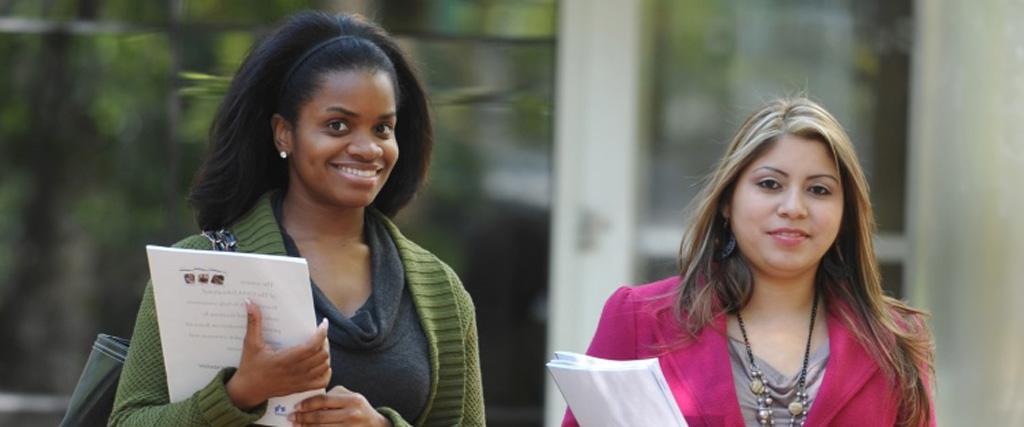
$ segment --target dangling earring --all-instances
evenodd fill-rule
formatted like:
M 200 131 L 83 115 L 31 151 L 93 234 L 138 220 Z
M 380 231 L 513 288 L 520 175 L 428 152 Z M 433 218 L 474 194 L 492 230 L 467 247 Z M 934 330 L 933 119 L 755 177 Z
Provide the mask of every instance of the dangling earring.
M 287 159 L 288 155 L 288 153 L 287 152 L 282 150 L 279 154 L 281 159 Z
M 729 257 L 735 251 L 737 243 L 733 234 L 729 229 L 729 224 L 728 219 L 724 219 L 723 224 L 724 232 L 729 237 L 719 254 L 719 260 L 723 260 Z

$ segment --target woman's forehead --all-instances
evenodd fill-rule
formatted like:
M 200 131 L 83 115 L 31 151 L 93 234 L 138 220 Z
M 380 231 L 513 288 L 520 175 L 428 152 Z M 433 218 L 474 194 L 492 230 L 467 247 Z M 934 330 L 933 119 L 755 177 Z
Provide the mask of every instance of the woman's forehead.
M 326 73 L 322 76 L 318 85 L 306 105 L 316 110 L 323 110 L 338 107 L 359 114 L 370 114 L 375 116 L 394 112 L 396 107 L 394 89 L 390 78 L 387 73 L 378 71 L 358 70 L 347 70 L 345 71 L 334 71 Z
M 782 136 L 755 157 L 748 166 L 745 173 L 751 173 L 761 171 L 779 173 L 784 175 L 801 176 L 832 175 L 838 179 L 838 170 L 835 157 L 828 144 L 819 140 L 807 138 L 795 135 L 788 134 Z

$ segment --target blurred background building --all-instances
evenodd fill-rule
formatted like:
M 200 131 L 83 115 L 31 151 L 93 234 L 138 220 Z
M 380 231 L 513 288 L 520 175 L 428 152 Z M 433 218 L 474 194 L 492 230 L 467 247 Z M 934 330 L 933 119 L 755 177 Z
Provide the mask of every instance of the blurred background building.
M 851 134 L 870 179 L 879 227 L 877 246 L 887 291 L 931 311 L 937 346 L 938 413 L 941 425 L 1024 425 L 1024 189 L 1024 4 L 1018 0 L 778 0 L 774 1 L 618 0 L 274 0 L 262 1 L 0 0 L 0 205 L 0 425 L 56 425 L 97 331 L 128 336 L 147 276 L 144 244 L 169 244 L 196 230 L 184 197 L 205 147 L 208 125 L 228 81 L 251 44 L 289 14 L 305 8 L 361 13 L 385 25 L 415 58 L 432 99 L 437 141 L 428 186 L 397 219 L 407 234 L 454 266 L 477 304 L 488 426 L 555 426 L 565 406 L 542 369 L 552 350 L 585 350 L 606 297 L 618 286 L 673 275 L 686 204 L 744 116 L 766 99 L 805 92 L 835 114 Z

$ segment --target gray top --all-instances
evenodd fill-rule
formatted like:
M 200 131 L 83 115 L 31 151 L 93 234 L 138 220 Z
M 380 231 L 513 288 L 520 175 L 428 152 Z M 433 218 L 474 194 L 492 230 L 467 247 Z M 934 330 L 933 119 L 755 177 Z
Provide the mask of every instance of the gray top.
M 386 227 L 367 213 L 364 225 L 364 237 L 370 251 L 372 292 L 365 304 L 350 317 L 345 316 L 311 279 L 315 315 L 318 323 L 326 317 L 330 323 L 328 335 L 332 373 L 327 390 L 339 385 L 363 395 L 374 408 L 387 407 L 394 409 L 406 420 L 417 420 L 428 402 L 431 384 L 431 370 L 428 343 L 410 293 L 405 284 L 404 267 L 397 249 Z M 301 256 L 297 246 L 281 224 L 285 247 L 289 256 Z M 282 215 L 280 196 L 274 202 L 274 212 L 279 222 Z
M 740 407 L 745 423 L 749 427 L 760 427 L 756 417 L 757 405 L 756 397 L 750 388 L 751 380 L 750 374 L 751 368 L 744 342 L 729 336 L 729 352 L 735 386 Z M 770 395 L 774 401 L 771 407 L 776 425 L 787 425 L 791 417 L 787 406 L 795 400 L 796 384 L 800 373 L 791 377 L 784 375 L 760 358 L 755 355 L 755 361 L 762 372 L 767 383 Z M 829 342 L 827 341 L 812 353 L 809 357 L 806 381 L 809 407 L 813 407 L 816 396 L 824 376 L 829 354 Z

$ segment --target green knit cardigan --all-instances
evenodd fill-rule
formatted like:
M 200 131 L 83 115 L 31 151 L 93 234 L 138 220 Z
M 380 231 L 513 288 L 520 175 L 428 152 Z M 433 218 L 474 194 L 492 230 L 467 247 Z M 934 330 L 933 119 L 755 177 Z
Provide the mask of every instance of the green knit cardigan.
M 428 341 L 431 366 L 431 387 L 427 404 L 419 418 L 410 423 L 390 407 L 376 408 L 396 426 L 484 426 L 484 407 L 478 353 L 478 343 L 473 303 L 455 273 L 434 255 L 404 237 L 390 220 L 375 210 L 367 209 L 368 213 L 377 216 L 386 226 L 398 249 L 405 270 L 406 282 Z M 181 402 L 169 403 L 165 369 L 151 283 L 146 286 L 137 317 L 130 348 L 121 376 L 109 425 L 125 426 L 243 426 L 255 422 L 266 409 L 265 404 L 249 412 L 242 411 L 232 404 L 224 386 L 234 372 L 234 368 L 225 368 L 206 386 Z M 237 251 L 276 255 L 286 255 L 281 233 L 272 211 L 269 195 L 265 195 L 256 206 L 230 229 L 238 241 Z M 194 235 L 177 243 L 174 247 L 211 250 L 211 242 L 201 235 Z

